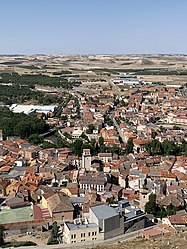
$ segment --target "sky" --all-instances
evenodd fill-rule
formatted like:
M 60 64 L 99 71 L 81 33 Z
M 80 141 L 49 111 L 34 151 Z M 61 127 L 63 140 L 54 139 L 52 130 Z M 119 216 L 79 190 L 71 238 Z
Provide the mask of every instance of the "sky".
M 147 54 L 170 53 L 174 54 L 187 53 L 187 0 L 0 0 L 0 54 Z

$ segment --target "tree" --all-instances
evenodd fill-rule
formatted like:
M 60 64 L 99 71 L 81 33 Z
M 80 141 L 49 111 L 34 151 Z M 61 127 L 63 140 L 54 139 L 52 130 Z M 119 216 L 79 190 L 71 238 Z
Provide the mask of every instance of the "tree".
M 96 143 L 96 140 L 95 139 L 91 139 L 90 142 L 90 144 L 93 146 L 91 147 L 95 147 Z
M 184 139 L 181 144 L 178 144 L 173 141 L 168 140 L 164 140 L 162 143 L 155 139 L 150 142 L 148 142 L 145 146 L 146 151 L 151 155 L 183 155 L 187 155 L 187 143 Z
M 88 127 L 87 132 L 86 130 L 87 134 L 92 134 L 94 129 L 94 126 L 91 124 L 89 124 Z
M 166 129 L 162 126 L 159 127 L 161 132 L 164 132 L 165 130 Z
M 33 134 L 28 137 L 29 142 L 35 145 L 37 145 L 43 143 L 43 138 L 41 137 L 37 134 Z
M 70 147 L 69 141 L 68 143 L 65 139 L 60 138 L 62 137 L 57 136 L 57 139 L 56 144 L 57 148 Z
M 162 206 L 160 207 L 156 202 L 156 194 L 151 193 L 149 197 L 149 201 L 145 204 L 145 212 L 151 214 L 153 214 L 155 217 L 162 218 L 166 216 L 167 216 L 167 212 Z M 173 212 L 173 209 L 172 210 Z
M 15 127 L 15 133 L 21 137 L 21 138 L 25 138 L 29 136 L 31 133 L 31 128 L 28 121 L 23 121 L 25 120 L 21 121 L 18 123 L 17 124 Z
M 81 139 L 77 139 L 72 143 L 71 148 L 72 150 L 76 155 L 81 156 L 82 155 L 82 151 L 81 148 L 82 150 L 83 140 Z
M 105 115 L 104 118 L 104 124 L 105 122 L 108 126 L 112 126 L 113 125 L 113 121 L 112 120 L 109 116 Z
M 106 199 L 106 203 L 110 204 L 109 205 L 113 204 L 117 204 L 118 202 L 119 201 L 115 201 L 114 195 L 113 197 L 109 198 Z
M 118 178 L 113 175 L 111 175 L 111 182 L 110 183 L 115 185 L 119 185 L 119 181 Z
M 4 231 L 5 229 L 3 225 L 0 225 L 0 245 L 1 247 L 4 243 Z
M 71 139 L 72 139 L 72 135 L 70 133 L 66 132 L 63 133 L 63 134 L 66 138 Z
M 158 207 L 156 203 L 156 195 L 152 193 L 151 193 L 149 197 L 149 201 L 145 204 L 145 212 L 151 214 L 153 214 L 155 216 L 157 212 Z
M 162 144 L 163 151 L 164 155 L 176 155 L 178 151 L 178 148 L 173 141 L 165 140 L 164 140 Z
M 177 210 L 177 208 L 171 204 L 167 207 L 167 214 L 168 216 L 173 215 L 175 215 Z
M 125 154 L 127 155 L 133 152 L 134 144 L 133 145 L 133 140 L 132 139 L 128 139 L 125 150 Z
M 53 187 L 58 187 L 59 183 L 58 185 L 58 182 L 54 182 L 53 185 Z
M 53 227 L 52 232 L 53 230 L 54 238 L 57 239 L 58 238 L 58 234 L 59 228 L 57 224 L 57 222 L 53 222 Z
M 107 152 L 107 148 L 104 144 L 100 146 L 99 149 L 100 153 L 106 153 Z
M 88 141 L 89 141 L 89 139 L 87 135 L 83 133 L 81 136 L 82 139 Z
M 58 240 L 58 236 L 59 228 L 56 221 L 54 223 L 53 221 L 52 227 L 53 225 L 52 229 L 51 234 L 48 240 L 47 245 L 59 244 Z
M 63 110 L 60 110 L 59 114 L 56 114 L 57 117 L 59 115 L 61 120 L 63 120 L 67 121 L 68 120 L 68 116 L 67 115 L 61 116 L 61 111 Z
M 173 130 L 179 130 L 182 129 L 178 126 L 174 125 L 173 128 Z
M 101 135 L 101 137 L 99 137 L 98 141 L 100 146 L 104 144 L 104 139 Z
M 184 140 L 183 140 L 181 145 L 179 145 L 179 150 L 181 154 L 187 156 L 187 142 Z
M 117 154 L 119 156 L 121 152 L 119 147 L 117 145 L 113 145 L 113 148 L 112 146 L 111 151 L 113 154 Z
M 47 141 L 44 141 L 43 145 L 42 146 L 43 149 L 54 148 L 56 148 L 56 145 Z
M 150 142 L 146 143 L 145 148 L 148 153 L 152 156 L 157 155 L 162 155 L 163 153 L 162 143 L 161 143 L 156 139 L 154 139 Z
M 90 149 L 91 154 L 93 154 L 93 148 L 91 144 L 86 143 L 82 145 L 81 148 L 81 155 L 83 151 L 83 149 Z
M 167 185 L 165 181 L 164 180 L 163 184 L 161 184 L 162 191 L 165 196 L 166 196 L 167 192 Z
M 49 127 L 46 124 L 44 120 L 42 120 L 38 119 L 34 114 L 33 116 L 20 113 L 15 113 L 11 112 L 8 108 L 2 107 L 0 107 L 0 129 L 3 130 L 5 137 L 10 136 L 19 136 L 23 138 L 27 138 L 28 137 L 32 134 L 38 134 L 43 133 L 47 131 Z
M 96 141 L 93 154 L 96 155 L 99 153 L 99 147 L 97 142 Z M 92 146 L 93 146 L 93 145 L 92 144 Z

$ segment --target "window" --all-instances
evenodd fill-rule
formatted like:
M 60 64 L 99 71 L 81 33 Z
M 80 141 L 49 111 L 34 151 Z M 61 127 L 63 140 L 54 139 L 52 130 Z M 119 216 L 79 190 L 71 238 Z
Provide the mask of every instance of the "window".
M 90 232 L 89 231 L 88 236 L 90 236 Z
M 95 235 L 97 235 L 97 232 L 95 230 Z
M 94 232 L 92 232 L 92 236 L 94 236 Z
M 71 239 L 73 239 L 73 235 L 71 235 Z
M 74 240 L 76 238 L 76 234 L 74 234 Z

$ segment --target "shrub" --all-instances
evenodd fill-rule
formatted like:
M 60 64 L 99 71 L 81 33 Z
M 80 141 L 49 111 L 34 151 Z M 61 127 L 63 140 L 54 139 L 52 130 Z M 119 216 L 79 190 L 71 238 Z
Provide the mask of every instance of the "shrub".
M 50 245 L 59 244 L 57 240 L 58 239 L 56 239 L 52 236 L 50 236 L 48 240 L 47 245 Z
M 1 247 L 4 248 L 16 247 L 27 246 L 36 246 L 37 244 L 31 241 L 13 241 L 11 242 L 6 243 Z

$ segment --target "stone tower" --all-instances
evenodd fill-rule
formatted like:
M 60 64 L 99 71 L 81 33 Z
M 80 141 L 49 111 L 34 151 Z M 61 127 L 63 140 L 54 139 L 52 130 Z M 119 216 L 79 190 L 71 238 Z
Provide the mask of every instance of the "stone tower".
M 90 171 L 91 165 L 91 158 L 90 149 L 83 149 L 82 160 L 82 168 L 84 168 L 87 170 L 85 171 Z

